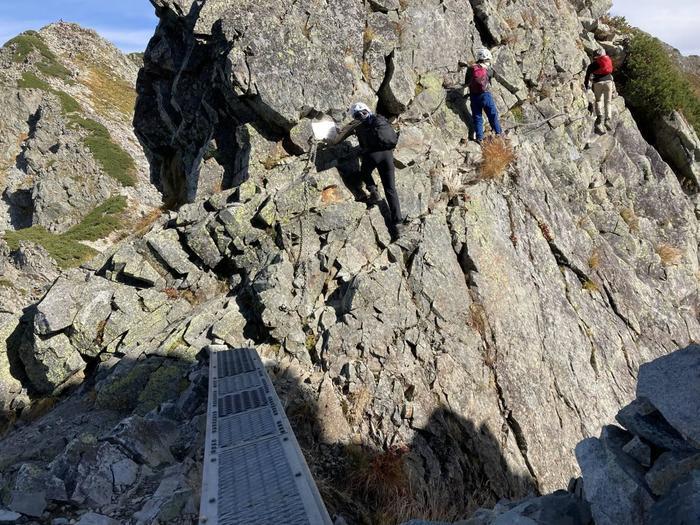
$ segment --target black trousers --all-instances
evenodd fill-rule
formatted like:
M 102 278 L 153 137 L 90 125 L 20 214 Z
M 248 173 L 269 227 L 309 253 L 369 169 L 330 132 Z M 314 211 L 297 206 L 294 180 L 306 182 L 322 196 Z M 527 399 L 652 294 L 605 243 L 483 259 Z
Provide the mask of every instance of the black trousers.
M 400 204 L 395 184 L 395 171 L 393 159 L 393 153 L 390 149 L 386 151 L 364 153 L 362 157 L 361 174 L 361 178 L 369 190 L 376 189 L 376 184 L 372 176 L 374 169 L 378 170 L 384 189 L 390 212 L 390 219 L 393 224 L 397 224 L 403 221 L 400 209 Z

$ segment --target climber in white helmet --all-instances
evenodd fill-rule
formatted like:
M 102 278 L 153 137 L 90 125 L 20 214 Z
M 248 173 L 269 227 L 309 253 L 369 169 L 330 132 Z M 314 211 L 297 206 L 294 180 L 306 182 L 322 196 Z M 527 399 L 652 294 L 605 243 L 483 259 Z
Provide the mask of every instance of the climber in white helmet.
M 468 86 L 476 141 L 481 143 L 484 136 L 483 112 L 485 112 L 492 129 L 496 135 L 500 135 L 502 131 L 499 120 L 498 113 L 493 97 L 490 92 L 490 82 L 493 75 L 493 70 L 491 66 L 492 56 L 490 50 L 483 48 L 478 50 L 476 57 L 478 61 L 468 68 L 465 80 L 465 86 Z
M 378 170 L 384 189 L 390 213 L 390 229 L 393 237 L 397 238 L 400 234 L 404 224 L 404 220 L 401 214 L 399 199 L 395 184 L 395 173 L 393 151 L 398 141 L 398 135 L 388 120 L 384 117 L 373 112 L 364 102 L 354 102 L 349 109 L 349 113 L 353 121 L 340 130 L 337 136 L 328 142 L 333 145 L 338 144 L 352 135 L 356 135 L 362 151 L 360 175 L 370 194 L 368 204 L 373 205 L 381 202 L 381 197 L 372 175 L 375 168 Z

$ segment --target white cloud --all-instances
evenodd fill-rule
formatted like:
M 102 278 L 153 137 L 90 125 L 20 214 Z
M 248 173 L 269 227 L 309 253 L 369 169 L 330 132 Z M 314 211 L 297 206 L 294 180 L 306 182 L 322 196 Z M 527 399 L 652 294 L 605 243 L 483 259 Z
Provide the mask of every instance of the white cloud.
M 154 30 L 128 30 L 112 29 L 96 27 L 95 29 L 100 35 L 113 43 L 124 52 L 144 51 L 148 42 L 154 33 Z
M 631 25 L 638 27 L 680 50 L 684 54 L 700 54 L 700 33 L 698 29 L 700 25 L 700 8 L 697 0 L 667 0 L 662 3 L 657 0 L 615 0 L 611 12 L 616 15 L 624 15 Z

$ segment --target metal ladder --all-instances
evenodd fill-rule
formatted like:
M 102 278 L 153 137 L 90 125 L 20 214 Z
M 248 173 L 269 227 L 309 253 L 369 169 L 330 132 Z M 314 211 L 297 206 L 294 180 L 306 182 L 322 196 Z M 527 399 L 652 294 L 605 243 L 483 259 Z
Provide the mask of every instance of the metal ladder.
M 208 347 L 210 358 L 208 407 L 203 476 L 199 524 L 204 525 L 333 525 L 311 475 L 276 392 L 256 351 L 249 348 L 233 349 L 227 346 L 213 345 Z

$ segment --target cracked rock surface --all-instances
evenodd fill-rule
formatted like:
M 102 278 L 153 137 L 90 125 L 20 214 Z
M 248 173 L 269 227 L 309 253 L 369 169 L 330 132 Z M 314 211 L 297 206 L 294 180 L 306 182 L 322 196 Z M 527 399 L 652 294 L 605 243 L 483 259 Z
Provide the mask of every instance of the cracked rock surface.
M 65 276 L 13 327 L 9 356 L 16 356 L 17 380 L 31 395 L 73 393 L 44 418 L 23 421 L 0 445 L 9 490 L 27 462 L 44 468 L 35 475 L 60 479 L 72 506 L 133 524 L 196 514 L 206 378 L 198 352 L 211 341 L 253 346 L 263 355 L 330 510 L 352 523 L 372 523 L 377 509 L 351 491 L 357 450 L 401 455 L 410 483 L 411 515 L 394 518 L 434 517 L 425 501 L 456 508 L 450 517 L 458 518 L 496 501 L 553 492 L 581 474 L 573 450 L 579 442 L 596 434 L 633 400 L 641 366 L 698 340 L 698 224 L 692 199 L 653 147 L 645 142 L 621 98 L 614 99 L 614 131 L 597 137 L 580 79 L 588 59 L 580 40 L 593 38 L 578 17 L 600 17 L 608 2 L 380 1 L 267 0 L 260 2 L 153 0 L 160 21 L 139 74 L 135 129 L 151 162 L 151 177 L 169 203 L 184 205 L 82 268 Z M 643 445 L 681 452 L 697 436 L 687 412 L 671 410 L 663 398 L 636 401 L 617 416 L 628 431 L 608 426 L 600 439 L 580 445 L 586 501 L 562 493 L 481 512 L 484 520 L 546 515 L 552 505 L 572 509 L 584 524 L 606 504 L 594 499 L 617 493 L 634 512 L 650 512 L 657 496 L 646 486 L 646 468 L 627 452 L 633 448 L 644 456 Z M 399 241 L 391 243 L 383 205 L 370 208 L 358 201 L 356 144 L 309 151 L 308 120 L 324 112 L 339 119 L 353 100 L 361 98 L 394 118 L 402 133 L 396 152 L 398 193 L 411 224 Z M 457 60 L 469 60 L 483 43 L 495 48 L 494 93 L 515 154 L 513 165 L 494 181 L 481 178 L 482 151 L 467 138 L 468 107 L 454 85 L 465 77 Z M 57 425 L 72 403 L 85 409 L 83 424 L 67 423 L 63 442 L 48 438 L 24 448 L 44 425 Z M 695 478 L 674 486 L 667 478 L 674 470 L 661 464 L 654 487 L 691 492 Z M 603 490 L 607 474 L 601 463 L 627 473 L 616 492 Z M 585 488 L 587 470 L 601 484 L 596 491 Z M 65 457 L 82 457 L 77 470 L 63 467 Z M 64 293 L 65 281 L 90 293 Z M 683 455 L 678 472 L 696 463 Z M 47 501 L 50 513 L 65 504 Z M 104 481 L 100 495 L 87 490 Z

